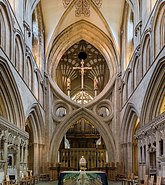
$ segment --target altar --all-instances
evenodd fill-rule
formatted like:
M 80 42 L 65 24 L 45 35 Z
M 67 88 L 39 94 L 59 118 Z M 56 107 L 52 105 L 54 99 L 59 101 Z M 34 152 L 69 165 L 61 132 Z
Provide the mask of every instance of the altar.
M 62 173 L 61 171 L 59 178 L 58 185 L 108 185 L 107 176 L 105 172 L 97 171 L 63 171 Z

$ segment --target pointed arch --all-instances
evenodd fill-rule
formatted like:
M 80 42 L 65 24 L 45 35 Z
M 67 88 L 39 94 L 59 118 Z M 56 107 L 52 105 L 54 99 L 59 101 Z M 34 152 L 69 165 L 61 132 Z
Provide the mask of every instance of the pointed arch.
M 41 74 L 44 70 L 44 62 L 43 58 L 44 58 L 43 54 L 44 46 L 44 29 L 42 13 L 41 7 L 41 3 L 39 2 L 35 8 L 32 14 L 32 52 L 34 59 L 35 62 L 38 68 L 41 72 Z
M 142 77 L 142 65 L 140 59 L 139 61 L 139 57 L 140 56 L 136 55 L 134 60 L 133 69 L 133 89 L 135 89 L 139 83 Z
M 16 83 L 9 67 L 6 60 L 0 57 L 0 96 L 1 106 L 0 106 L 3 111 L 1 116 L 5 117 L 9 122 L 14 124 L 18 126 L 19 128 L 24 129 L 25 124 L 24 119 L 25 121 L 24 115 L 22 102 L 19 91 L 17 87 Z
M 142 51 L 141 49 L 142 53 L 142 60 L 143 66 L 142 65 L 143 69 L 142 67 L 143 71 L 143 77 L 148 70 L 151 64 L 151 51 L 150 47 L 151 49 L 150 42 L 150 31 L 151 30 L 147 31 L 143 39 L 142 46 Z
M 142 107 L 142 116 L 141 118 L 143 125 L 147 124 L 147 123 L 155 118 L 160 114 L 161 104 L 165 95 L 165 69 L 165 57 L 163 57 L 158 60 L 157 65 L 153 74 L 151 78 L 145 95 Z
M 134 48 L 134 30 L 135 24 L 134 17 L 134 10 L 132 6 L 130 6 L 130 2 L 129 1 L 127 2 L 126 0 L 124 8 L 123 21 L 122 27 L 123 33 L 122 37 L 123 47 L 122 46 L 123 54 L 124 52 L 122 67 L 124 72 L 126 70 L 131 60 L 133 54 Z
M 28 164 L 32 169 L 34 174 L 38 174 L 41 173 L 41 168 L 43 160 L 43 157 L 41 152 L 40 151 L 40 150 L 43 151 L 43 147 L 42 149 L 44 143 L 43 138 L 45 138 L 44 131 L 44 121 L 43 116 L 40 109 L 39 105 L 36 103 L 34 103 L 30 108 L 27 114 L 26 123 L 26 131 L 29 132 L 29 139 L 30 143 L 29 148 L 29 159 Z
M 154 58 L 156 57 L 165 44 L 165 1 L 163 0 L 164 1 L 159 1 L 159 4 L 157 6 L 156 11 L 153 17 L 154 18 L 152 27 L 153 33 L 152 37 L 153 37 L 152 41 L 154 46 Z
M 129 69 L 127 75 L 126 86 L 127 84 L 127 97 L 129 98 L 131 95 L 133 91 L 133 80 L 132 71 L 133 70 Z
M 82 39 L 88 42 L 98 49 L 101 53 L 107 62 L 109 69 L 111 69 L 110 75 L 110 79 L 119 71 L 118 60 L 117 52 L 116 52 L 112 42 L 103 32 L 94 25 L 86 21 L 82 20 L 75 23 L 64 30 L 54 41 L 51 51 L 47 60 L 47 67 L 48 72 L 52 78 L 53 79 L 55 80 L 56 76 L 55 78 L 56 69 L 61 58 L 66 51 L 73 45 Z M 93 37 L 95 34 L 95 40 Z M 106 84 L 110 83 L 110 81 Z
M 31 90 L 32 92 L 33 90 L 33 81 L 34 69 L 34 65 L 32 55 L 30 50 L 27 46 L 26 50 L 26 54 L 25 69 L 25 75 L 24 77 L 26 82 L 28 86 Z
M 18 71 L 21 76 L 23 77 L 24 75 L 24 54 L 25 50 L 23 44 L 23 39 L 20 32 L 18 30 L 15 35 L 15 44 L 14 42 L 15 47 L 13 48 L 15 48 L 14 57 L 14 65 Z
M 34 86 L 33 92 L 37 100 L 39 100 L 39 78 L 37 70 L 37 68 L 34 72 L 33 78 L 33 82 Z
M 12 44 L 12 26 L 13 28 L 12 24 L 12 21 L 9 9 L 8 8 L 7 3 L 4 1 L 0 1 L 0 45 L 8 56 L 10 58 L 11 58 Z
M 80 109 L 74 111 L 69 115 L 67 117 L 64 121 L 60 123 L 57 130 L 54 131 L 50 144 L 50 148 L 49 153 L 50 161 L 55 164 L 57 163 L 58 150 L 60 146 L 60 144 L 64 136 L 70 127 L 73 123 L 73 121 L 79 120 L 82 117 L 88 120 L 95 126 L 98 131 L 99 129 L 100 134 L 102 137 L 105 143 L 107 150 L 108 154 L 108 158 L 110 161 L 111 162 L 117 162 L 118 159 L 116 153 L 116 146 L 114 137 L 112 132 L 108 127 L 108 125 L 102 123 L 100 119 L 95 117 L 91 110 L 90 112 L 89 110 L 80 108 Z
M 120 137 L 122 148 L 122 153 L 123 159 L 120 160 L 124 161 L 125 171 L 125 172 L 127 175 L 131 174 L 133 170 L 136 167 L 133 167 L 133 153 L 135 152 L 134 145 L 134 136 L 135 132 L 140 125 L 138 125 L 139 123 L 139 118 L 137 110 L 136 110 L 134 105 L 132 103 L 128 103 L 124 112 L 124 113 L 121 129 L 121 137 Z M 137 157 L 136 159 L 138 159 Z M 137 161 L 136 162 L 137 164 Z
M 39 105 L 36 103 L 35 103 L 29 108 L 29 112 L 28 110 L 26 120 L 30 118 L 32 122 L 33 123 L 35 123 L 32 126 L 34 134 L 34 140 L 38 143 L 43 143 L 42 137 L 43 139 L 44 137 L 43 138 L 44 134 L 44 121 L 43 116 L 40 109 Z

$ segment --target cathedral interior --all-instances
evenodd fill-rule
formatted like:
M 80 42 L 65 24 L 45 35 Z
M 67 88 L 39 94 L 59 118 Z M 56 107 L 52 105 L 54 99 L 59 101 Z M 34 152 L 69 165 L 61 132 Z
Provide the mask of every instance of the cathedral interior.
M 153 176 L 155 183 L 158 176 L 162 178 L 160 184 L 165 184 L 165 0 L 0 0 L 0 184 L 7 181 L 7 177 L 16 179 L 17 184 L 21 182 L 24 177 L 32 173 L 34 177 L 47 177 L 51 180 L 57 180 L 61 171 L 80 171 L 80 158 L 85 157 L 87 171 L 105 171 L 109 180 L 116 180 L 120 178 L 129 178 L 132 174 L 137 177 L 139 183 L 144 181 L 146 175 Z

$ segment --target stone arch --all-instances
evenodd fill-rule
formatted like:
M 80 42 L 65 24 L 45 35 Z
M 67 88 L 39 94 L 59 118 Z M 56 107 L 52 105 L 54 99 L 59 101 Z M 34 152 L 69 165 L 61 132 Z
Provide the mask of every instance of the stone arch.
M 131 72 L 132 74 L 132 72 L 130 68 L 127 68 L 126 72 L 125 73 L 123 86 L 122 91 L 123 101 L 124 99 L 123 103 L 127 101 L 127 100 L 131 94 L 133 89 L 132 78 Z
M 73 123 L 73 121 L 79 120 L 82 117 L 89 120 L 99 131 L 105 143 L 107 149 L 109 162 L 116 162 L 118 161 L 118 157 L 116 155 L 116 146 L 113 134 L 111 130 L 109 128 L 107 124 L 103 123 L 102 122 L 99 118 L 95 117 L 93 113 L 90 111 L 86 109 L 81 109 L 81 108 L 71 113 L 64 121 L 59 124 L 58 128 L 53 134 L 53 136 L 50 143 L 50 147 L 49 154 L 50 162 L 55 164 L 56 166 L 57 160 L 58 150 L 63 137 L 66 133 L 69 128 Z
M 14 49 L 15 47 L 14 56 L 14 65 L 18 71 L 21 76 L 23 77 L 24 75 L 24 52 L 23 39 L 20 33 L 19 32 L 18 30 L 15 35 L 15 40 L 14 45 L 15 45 Z
M 94 25 L 86 21 L 82 20 L 75 23 L 67 28 L 54 40 L 53 45 L 50 52 L 47 61 L 48 74 L 49 73 L 54 79 L 55 75 L 54 73 L 60 59 L 65 52 L 74 44 L 79 41 L 83 39 L 90 43 L 99 50 L 106 60 L 108 65 L 111 70 L 111 77 L 118 72 L 118 58 L 116 50 L 115 50 L 113 41 L 108 37 L 99 29 Z M 93 37 L 95 34 L 95 40 Z
M 8 56 L 10 58 L 11 58 L 12 44 L 12 22 L 10 13 L 8 8 L 7 3 L 6 1 L 1 1 L 0 4 L 0 45 Z
M 43 146 L 44 142 L 43 140 L 44 136 L 44 123 L 43 116 L 40 109 L 39 105 L 36 103 L 34 103 L 29 110 L 27 115 L 28 115 L 26 119 L 26 125 L 25 129 L 28 133 L 29 131 L 29 142 L 30 140 L 29 147 L 29 158 L 32 160 L 29 160 L 29 167 L 33 168 L 32 169 L 34 174 L 38 174 L 41 172 L 41 168 L 43 159 L 42 153 L 40 152 Z
M 31 120 L 32 122 L 33 120 L 34 125 L 32 125 L 32 126 L 34 133 L 34 140 L 38 143 L 42 143 L 43 141 L 42 142 L 43 135 L 44 123 L 43 116 L 40 109 L 39 105 L 36 103 L 34 103 L 29 110 L 27 114 L 28 116 L 26 117 L 26 121 L 29 117 Z
M 165 1 L 163 0 L 164 1 L 159 1 L 159 4 L 157 6 L 156 11 L 153 17 L 154 18 L 152 27 L 153 33 L 152 38 L 153 36 L 152 43 L 153 41 L 154 51 L 154 58 L 156 57 L 165 44 Z
M 131 7 L 131 4 L 126 2 L 124 8 L 123 22 L 122 27 L 123 33 L 122 37 L 123 43 L 123 49 L 122 49 L 124 54 L 123 59 L 122 69 L 124 72 L 127 68 L 131 60 L 133 54 L 134 48 L 134 31 L 133 31 L 135 26 L 134 15 L 134 10 L 132 5 Z
M 24 116 L 23 107 L 21 99 L 16 83 L 8 65 L 7 66 L 7 61 L 0 57 L 0 101 L 2 102 L 1 106 L 0 106 L 3 111 L 2 112 L 2 116 L 6 118 L 9 122 L 17 125 L 18 127 L 19 128 L 24 129 Z
M 142 67 L 142 71 L 143 73 L 141 74 L 145 75 L 145 74 L 148 70 L 151 64 L 151 52 L 150 39 L 150 35 L 149 31 L 147 31 L 143 39 L 142 44 L 142 51 L 141 49 L 142 53 L 142 65 L 143 63 Z
M 33 89 L 33 76 L 34 68 L 31 55 L 27 55 L 26 57 L 25 68 L 25 80 L 28 86 L 32 91 Z
M 125 110 L 122 123 L 123 123 L 121 127 L 121 135 L 120 139 L 121 139 L 122 152 L 121 159 L 124 163 L 124 169 L 126 174 L 129 175 L 132 173 L 133 169 L 133 153 L 129 151 L 133 151 L 133 139 L 135 132 L 136 124 L 139 119 L 139 116 L 137 111 L 132 103 L 128 103 Z
M 126 80 L 127 90 L 127 97 L 128 99 L 131 95 L 133 91 L 133 81 L 132 70 L 128 68 L 127 76 Z
M 136 56 L 135 54 L 135 57 L 133 61 L 133 89 L 135 89 L 139 83 L 142 77 L 142 65 L 139 58 L 139 57 L 138 53 Z
M 39 100 L 39 86 L 40 82 L 39 84 L 40 80 L 39 82 L 39 77 L 37 69 L 34 71 L 33 80 L 34 87 L 33 92 L 37 100 Z
M 142 111 L 141 118 L 143 125 L 147 124 L 147 123 L 155 118 L 159 115 L 159 111 L 165 94 L 165 70 L 164 72 L 165 66 L 165 57 L 162 57 L 157 63 L 154 73 L 153 73 L 148 86 L 144 99 L 142 107 Z
M 63 31 L 55 40 L 52 46 L 51 52 L 50 53 L 47 59 L 47 70 L 49 74 L 51 77 L 50 79 L 54 85 L 56 85 L 56 89 L 59 93 L 60 92 L 60 88 L 55 84 L 56 78 L 56 69 L 61 58 L 66 51 L 73 45 L 83 39 L 91 44 L 100 51 L 103 56 L 107 62 L 107 64 L 110 70 L 110 77 L 108 82 L 104 88 L 105 89 L 104 93 L 108 92 L 107 91 L 111 86 L 111 82 L 113 77 L 119 72 L 118 59 L 117 53 L 110 38 L 106 36 L 103 32 L 94 25 L 86 21 L 82 20 L 81 20 L 70 26 Z M 94 37 L 95 34 L 95 39 Z
M 43 32 L 44 28 L 41 8 L 41 3 L 38 3 L 34 10 L 32 14 L 32 53 L 37 66 L 40 71 L 43 72 L 44 70 L 44 62 L 43 58 L 44 58 L 42 51 L 44 50 L 44 36 Z
M 126 86 L 125 81 L 124 79 L 121 83 L 122 94 L 121 97 L 121 103 L 122 101 L 121 105 L 124 106 L 124 104 L 125 104 L 127 100 L 126 91 Z

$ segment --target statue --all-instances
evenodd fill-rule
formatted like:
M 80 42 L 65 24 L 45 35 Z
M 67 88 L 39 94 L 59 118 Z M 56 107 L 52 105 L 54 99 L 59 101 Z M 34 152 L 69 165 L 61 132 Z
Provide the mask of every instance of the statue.
M 67 78 L 67 90 L 71 90 L 71 82 L 70 78 Z
M 94 90 L 98 90 L 98 81 L 96 75 L 94 78 Z

